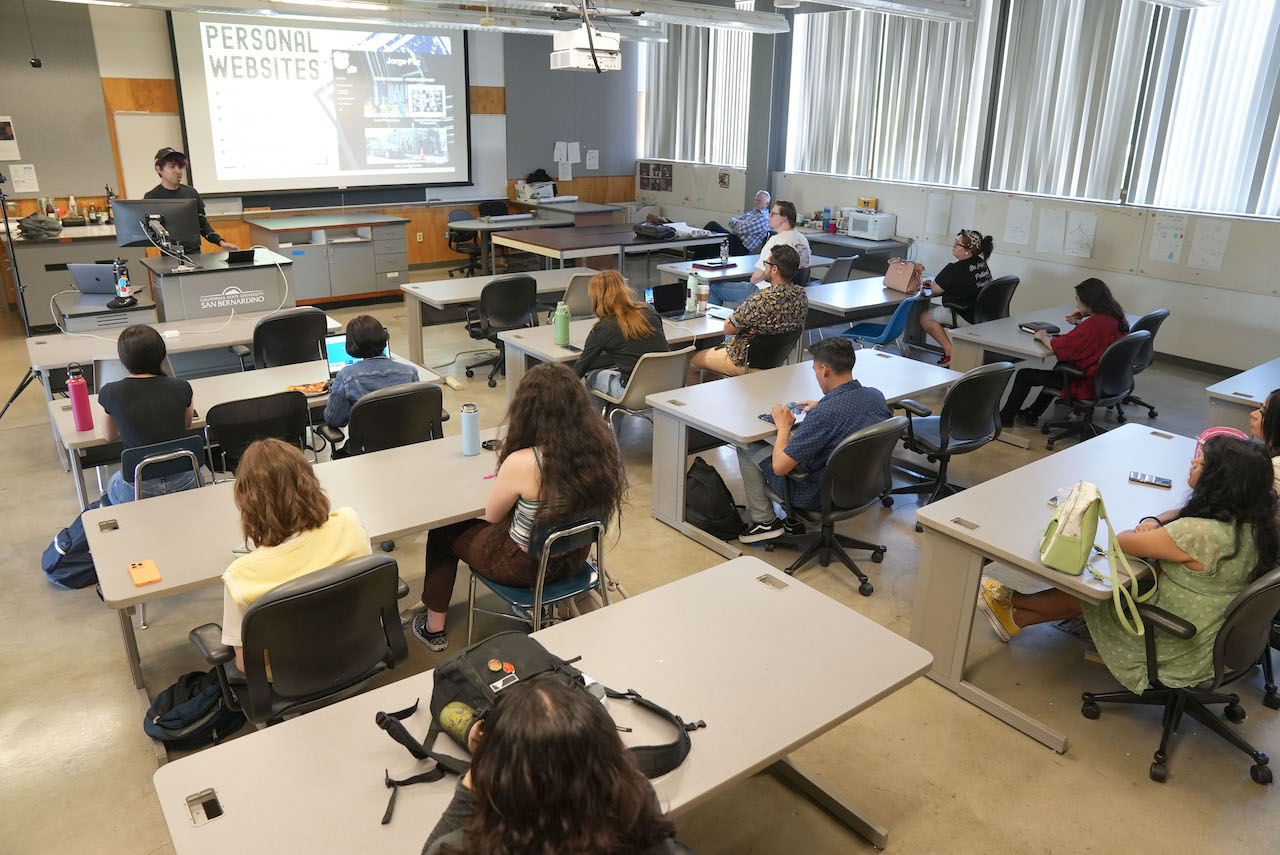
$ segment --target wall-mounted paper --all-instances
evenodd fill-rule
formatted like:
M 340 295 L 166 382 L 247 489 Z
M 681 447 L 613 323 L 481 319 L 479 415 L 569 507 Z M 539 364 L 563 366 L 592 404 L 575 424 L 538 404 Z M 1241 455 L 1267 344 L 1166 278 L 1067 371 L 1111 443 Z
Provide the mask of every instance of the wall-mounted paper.
M 1152 239 L 1148 256 L 1153 260 L 1176 264 L 1180 262 L 1188 219 L 1187 214 L 1156 213 Z
M 572 164 L 566 161 L 561 161 L 558 165 L 558 181 L 568 181 L 572 180 L 573 176 Z
M 565 162 L 567 158 L 567 143 L 563 141 L 559 141 L 554 144 L 553 158 L 553 162 L 560 163 Z
M 1065 238 L 1064 251 L 1066 255 L 1087 258 L 1092 256 L 1093 248 L 1097 225 L 1097 214 L 1090 212 L 1073 210 L 1068 213 Z
M 588 170 L 599 170 L 599 150 L 586 150 L 585 168 Z
M 1064 254 L 1064 241 L 1066 222 L 1066 213 L 1065 209 L 1041 208 L 1039 219 L 1039 226 L 1036 238 L 1036 251 L 1040 253 L 1060 255 Z
M 949 221 L 952 199 L 949 193 L 930 190 L 927 199 L 924 231 L 928 235 L 942 235 L 948 233 Z
M 34 164 L 13 164 L 10 168 L 10 175 L 12 182 L 12 192 L 16 194 L 39 193 L 39 188 Z
M 0 160 L 9 161 L 20 159 L 18 143 L 10 116 L 0 116 Z
M 580 143 L 576 141 L 572 141 L 568 143 L 567 156 L 568 163 L 575 164 L 581 162 Z
M 1030 201 L 1019 199 L 1010 199 L 1008 206 L 1004 235 L 1004 242 L 1024 246 L 1030 245 L 1033 214 L 1033 205 Z
M 975 229 L 976 209 L 977 197 L 970 195 L 956 195 L 952 200 L 948 233 L 955 236 L 962 230 Z
M 1223 219 L 1202 219 L 1197 222 L 1186 266 L 1192 268 L 1213 271 L 1220 271 L 1231 229 L 1230 221 Z

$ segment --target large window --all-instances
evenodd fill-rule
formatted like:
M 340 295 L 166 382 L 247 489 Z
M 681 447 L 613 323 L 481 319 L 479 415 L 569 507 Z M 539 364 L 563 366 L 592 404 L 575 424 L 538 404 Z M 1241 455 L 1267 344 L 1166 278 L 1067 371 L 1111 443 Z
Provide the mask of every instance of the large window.
M 745 167 L 749 126 L 749 105 L 752 34 L 725 29 L 713 29 L 668 24 L 666 43 L 641 43 L 638 151 L 640 158 L 660 158 Z M 754 10 L 754 0 L 738 0 L 736 8 L 746 11 Z

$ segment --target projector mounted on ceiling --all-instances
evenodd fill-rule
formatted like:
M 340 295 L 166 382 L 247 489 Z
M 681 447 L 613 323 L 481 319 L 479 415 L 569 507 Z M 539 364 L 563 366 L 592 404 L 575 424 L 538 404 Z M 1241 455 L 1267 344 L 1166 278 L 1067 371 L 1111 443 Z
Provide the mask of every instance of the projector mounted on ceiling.
M 550 70 L 569 70 L 602 72 L 621 70 L 620 36 L 615 33 L 606 33 L 585 22 L 578 30 L 553 35 L 554 49 L 550 56 Z

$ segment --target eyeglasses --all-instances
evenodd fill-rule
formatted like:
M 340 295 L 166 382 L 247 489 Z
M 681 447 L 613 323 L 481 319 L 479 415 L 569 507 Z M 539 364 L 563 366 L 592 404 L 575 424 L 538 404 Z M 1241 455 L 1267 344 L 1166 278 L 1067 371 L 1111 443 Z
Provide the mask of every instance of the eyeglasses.
M 777 264 L 767 260 L 760 262 L 767 268 L 776 268 Z
M 783 216 L 781 212 L 775 210 L 771 210 L 770 212 L 770 216 Z

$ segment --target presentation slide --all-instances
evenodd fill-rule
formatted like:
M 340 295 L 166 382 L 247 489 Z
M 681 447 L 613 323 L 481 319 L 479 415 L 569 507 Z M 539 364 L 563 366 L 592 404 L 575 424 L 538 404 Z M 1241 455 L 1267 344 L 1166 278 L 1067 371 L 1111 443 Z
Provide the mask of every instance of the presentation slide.
M 279 26 L 266 17 L 173 12 L 171 20 L 193 183 L 202 194 L 407 184 L 457 184 L 470 182 L 465 35 L 457 31 L 353 29 L 348 25 Z

